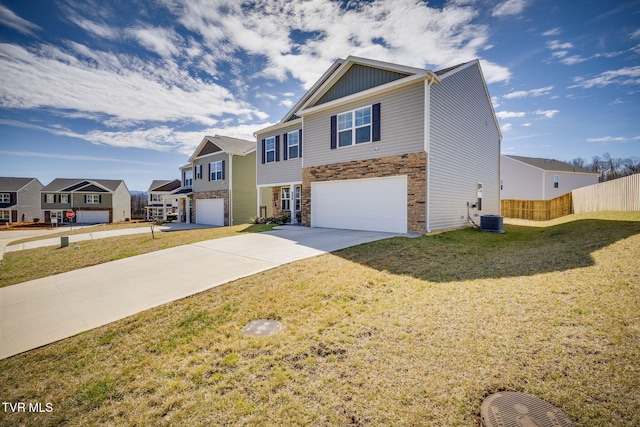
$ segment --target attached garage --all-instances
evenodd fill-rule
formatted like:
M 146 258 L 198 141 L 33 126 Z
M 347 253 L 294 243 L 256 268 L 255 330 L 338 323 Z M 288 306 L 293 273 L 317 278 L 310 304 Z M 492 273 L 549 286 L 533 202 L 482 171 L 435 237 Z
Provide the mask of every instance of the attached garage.
M 311 227 L 318 227 L 402 233 L 407 233 L 407 176 L 397 176 L 393 177 L 317 182 L 311 183 Z
M 224 199 L 219 198 L 217 199 L 196 199 L 196 223 L 199 224 L 209 225 L 224 226 L 225 219 L 224 208 Z
M 89 210 L 91 211 L 83 210 L 78 210 L 76 213 L 76 223 L 109 223 L 109 210 Z

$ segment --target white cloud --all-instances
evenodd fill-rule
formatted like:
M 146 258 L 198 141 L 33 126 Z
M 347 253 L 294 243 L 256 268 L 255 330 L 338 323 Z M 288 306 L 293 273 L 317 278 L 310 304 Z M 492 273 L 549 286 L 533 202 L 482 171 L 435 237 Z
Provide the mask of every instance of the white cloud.
M 496 7 L 493 12 L 491 16 L 502 16 L 515 15 L 520 14 L 526 5 L 526 0 L 507 0 Z
M 6 7 L 0 4 L 0 25 L 6 26 L 26 35 L 34 35 L 34 31 L 38 31 L 42 29 L 37 25 L 18 16 L 12 11 Z
M 136 40 L 143 47 L 148 50 L 156 53 L 163 58 L 169 58 L 176 55 L 180 52 L 180 48 L 175 44 L 180 42 L 181 38 L 173 30 L 162 28 L 155 28 L 149 27 L 147 28 L 136 28 L 128 29 L 127 33 Z
M 633 67 L 627 67 L 617 70 L 610 70 L 602 73 L 593 78 L 587 79 L 580 77 L 576 77 L 572 80 L 577 84 L 568 87 L 571 88 L 584 88 L 586 89 L 594 87 L 604 87 L 612 84 L 625 85 L 640 85 L 640 66 L 635 66 Z
M 638 29 L 629 34 L 629 37 L 632 39 L 640 39 L 640 29 Z
M 565 43 L 561 43 L 561 42 L 557 40 L 552 40 L 554 41 L 547 42 L 547 46 L 552 50 L 564 50 L 573 48 L 572 44 L 567 42 Z
M 500 112 L 496 112 L 496 116 L 501 119 L 516 118 L 524 117 L 526 113 L 522 112 L 516 112 L 498 111 Z
M 515 91 L 507 94 L 502 97 L 509 99 L 520 98 L 529 96 L 536 97 L 544 95 L 548 95 L 551 90 L 553 90 L 554 86 L 549 86 L 541 88 L 534 89 L 527 91 Z
M 559 114 L 559 110 L 538 110 L 533 113 L 540 116 L 544 116 L 546 118 L 550 119 L 554 117 L 558 112 Z
M 533 124 L 531 123 L 524 123 L 520 126 L 525 127 L 529 127 Z
M 557 27 L 547 31 L 542 34 L 544 36 L 555 36 L 560 34 L 561 32 L 561 28 Z
M 492 104 L 494 109 L 499 107 L 501 105 L 497 96 L 492 96 L 491 99 Z
M 501 127 L 501 131 L 506 132 L 510 131 L 512 129 L 512 125 L 511 123 L 507 123 L 502 126 Z
M 72 155 L 56 153 L 37 152 L 27 151 L 0 151 L 0 154 L 10 156 L 31 157 L 29 158 L 35 157 L 68 160 L 110 162 L 124 163 L 146 165 L 154 165 L 154 163 L 125 159 L 98 156 L 76 155 Z
M 77 16 L 70 16 L 69 19 L 74 23 L 89 33 L 99 37 L 104 38 L 111 40 L 115 40 L 119 37 L 119 33 L 116 28 L 112 28 L 107 25 L 95 22 L 88 19 Z
M 640 141 L 640 134 L 639 136 L 629 137 L 617 137 L 609 136 L 594 138 L 587 138 L 587 142 L 598 143 L 623 143 L 635 141 Z
M 289 99 L 285 99 L 281 101 L 280 104 L 281 105 L 285 107 L 290 109 L 295 103 L 293 100 Z
M 237 101 L 229 90 L 221 86 L 192 77 L 180 70 L 163 68 L 152 63 L 143 63 L 135 58 L 115 55 L 103 52 L 89 52 L 98 63 L 87 63 L 53 46 L 43 46 L 38 50 L 29 50 L 12 44 L 0 44 L 0 107 L 21 109 L 46 107 L 104 114 L 118 120 L 127 121 L 185 121 L 211 125 L 217 121 L 215 117 L 231 114 L 243 117 L 257 117 L 263 119 L 267 116 L 244 101 Z

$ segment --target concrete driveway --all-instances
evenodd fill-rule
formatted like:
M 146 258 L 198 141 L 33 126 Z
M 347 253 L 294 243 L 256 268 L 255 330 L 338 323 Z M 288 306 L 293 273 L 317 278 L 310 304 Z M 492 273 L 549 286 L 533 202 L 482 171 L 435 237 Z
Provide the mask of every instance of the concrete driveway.
M 39 347 L 112 322 L 145 310 L 195 294 L 223 284 L 295 261 L 352 246 L 396 236 L 388 233 L 313 228 L 294 226 L 285 226 L 273 231 L 211 240 L 137 256 L 10 286 L 0 289 L 0 359 Z

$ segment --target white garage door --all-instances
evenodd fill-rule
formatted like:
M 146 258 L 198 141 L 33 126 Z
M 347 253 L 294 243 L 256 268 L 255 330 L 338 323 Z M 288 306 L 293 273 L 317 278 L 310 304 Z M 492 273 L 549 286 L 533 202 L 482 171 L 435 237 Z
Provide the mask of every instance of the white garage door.
M 224 199 L 196 199 L 196 223 L 199 224 L 211 225 L 224 226 Z
M 360 179 L 311 183 L 311 227 L 320 227 L 407 233 L 407 176 L 402 176 L 385 178 Z
M 78 210 L 76 213 L 76 223 L 109 223 L 109 210 L 96 210 L 86 211 Z

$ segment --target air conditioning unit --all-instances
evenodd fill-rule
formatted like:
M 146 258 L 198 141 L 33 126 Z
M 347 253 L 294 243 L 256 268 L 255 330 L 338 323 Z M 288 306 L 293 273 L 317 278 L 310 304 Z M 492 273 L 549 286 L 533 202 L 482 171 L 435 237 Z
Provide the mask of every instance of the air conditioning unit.
M 500 233 L 504 233 L 503 226 L 503 217 L 499 215 L 482 215 L 480 219 L 480 230 Z

